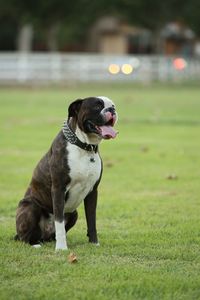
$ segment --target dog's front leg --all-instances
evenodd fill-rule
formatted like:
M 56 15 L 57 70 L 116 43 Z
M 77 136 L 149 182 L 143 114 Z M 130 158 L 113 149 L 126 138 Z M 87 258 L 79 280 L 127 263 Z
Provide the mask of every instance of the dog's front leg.
M 95 189 L 89 194 L 88 194 L 84 200 L 85 213 L 86 217 L 87 225 L 87 235 L 89 238 L 89 242 L 94 244 L 99 245 L 97 236 L 96 223 L 96 214 L 97 198 L 97 194 L 98 194 L 96 189 Z
M 64 213 L 64 197 L 65 193 L 64 190 L 61 189 L 57 187 L 52 187 L 52 192 L 53 206 L 55 222 L 55 226 L 56 244 L 56 250 L 66 250 L 67 248 L 66 234 L 65 230 Z

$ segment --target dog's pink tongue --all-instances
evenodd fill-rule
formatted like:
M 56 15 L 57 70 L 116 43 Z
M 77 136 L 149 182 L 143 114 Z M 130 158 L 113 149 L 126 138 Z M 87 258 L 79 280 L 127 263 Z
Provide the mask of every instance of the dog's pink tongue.
M 100 126 L 101 132 L 102 137 L 105 139 L 115 138 L 117 134 L 117 133 L 113 128 L 112 126 Z

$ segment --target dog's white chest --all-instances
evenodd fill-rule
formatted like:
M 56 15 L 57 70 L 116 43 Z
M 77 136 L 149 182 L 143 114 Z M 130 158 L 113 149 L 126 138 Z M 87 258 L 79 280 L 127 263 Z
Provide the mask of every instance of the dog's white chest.
M 72 144 L 67 144 L 68 158 L 68 162 L 70 170 L 69 175 L 71 179 L 70 183 L 67 187 L 66 192 L 68 192 L 68 198 L 65 205 L 65 212 L 73 212 L 79 205 L 89 193 L 93 188 L 95 184 L 98 180 L 100 176 L 101 172 L 101 161 L 98 153 L 93 153 L 83 150 Z M 94 158 L 94 162 L 89 161 L 92 158 Z

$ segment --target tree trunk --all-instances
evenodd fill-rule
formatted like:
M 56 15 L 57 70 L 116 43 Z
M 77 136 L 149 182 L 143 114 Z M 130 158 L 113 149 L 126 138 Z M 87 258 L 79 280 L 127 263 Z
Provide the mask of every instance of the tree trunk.
M 20 29 L 17 40 L 17 50 L 21 52 L 30 52 L 32 49 L 33 31 L 33 27 L 32 24 L 24 24 Z

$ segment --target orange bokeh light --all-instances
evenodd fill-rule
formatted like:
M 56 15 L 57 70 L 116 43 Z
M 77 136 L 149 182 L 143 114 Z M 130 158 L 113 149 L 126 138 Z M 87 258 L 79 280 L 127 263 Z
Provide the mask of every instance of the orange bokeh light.
M 178 70 L 183 70 L 187 65 L 187 61 L 186 63 L 185 59 L 181 58 L 177 58 L 173 60 L 173 64 L 174 68 Z

